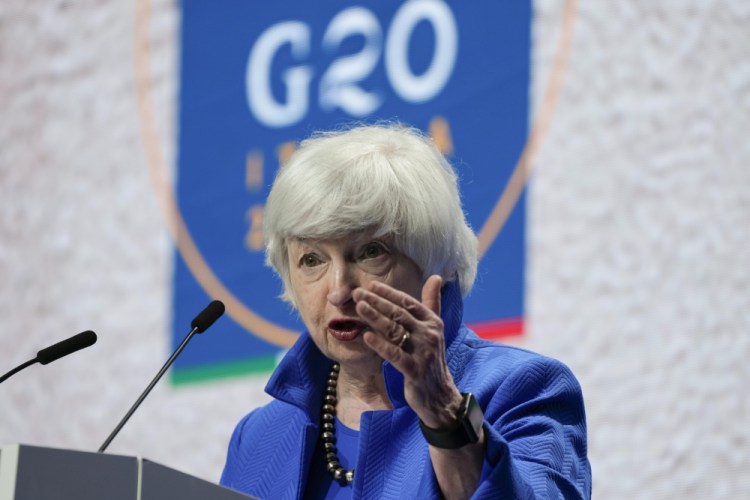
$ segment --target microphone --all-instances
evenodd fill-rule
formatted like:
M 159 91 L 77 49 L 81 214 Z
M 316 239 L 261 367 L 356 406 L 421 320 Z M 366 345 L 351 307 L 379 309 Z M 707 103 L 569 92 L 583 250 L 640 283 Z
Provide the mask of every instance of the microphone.
M 212 325 L 225 311 L 225 305 L 220 301 L 214 300 L 191 321 L 191 328 L 193 329 L 198 333 L 202 333 Z
M 98 340 L 96 335 L 93 331 L 88 330 L 39 351 L 36 358 L 40 364 L 45 365 L 67 355 L 94 344 Z
M 87 330 L 39 351 L 36 357 L 22 364 L 0 377 L 0 383 L 27 367 L 32 365 L 38 362 L 43 365 L 48 364 L 60 358 L 92 345 L 97 341 L 97 336 L 92 330 Z
M 225 305 L 220 301 L 214 300 L 193 319 L 190 331 L 180 345 L 173 353 L 151 382 L 111 433 L 103 443 L 98 450 L 99 454 L 104 451 L 137 409 L 153 388 L 196 333 L 202 333 L 212 325 L 225 311 Z

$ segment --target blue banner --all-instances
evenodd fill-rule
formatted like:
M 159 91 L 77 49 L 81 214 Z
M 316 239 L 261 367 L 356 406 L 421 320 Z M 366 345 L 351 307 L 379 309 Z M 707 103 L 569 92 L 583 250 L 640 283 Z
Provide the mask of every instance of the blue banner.
M 271 368 L 278 355 L 303 327 L 293 311 L 278 299 L 282 283 L 264 263 L 262 232 L 264 202 L 280 162 L 292 152 L 297 142 L 315 132 L 358 121 L 397 120 L 419 127 L 431 134 L 458 171 L 465 208 L 474 229 L 480 231 L 503 191 L 525 145 L 528 130 L 531 9 L 531 1 L 498 1 L 448 2 L 440 0 L 379 1 L 311 1 L 183 0 L 180 80 L 177 200 L 193 251 L 178 241 L 173 284 L 173 343 L 179 344 L 192 317 L 214 297 L 226 301 L 232 320 L 222 319 L 212 340 L 185 351 L 175 364 L 174 380 L 181 381 Z M 492 338 L 521 333 L 523 327 L 525 242 L 525 212 L 523 195 L 481 259 L 476 286 L 466 302 L 465 320 L 484 336 Z

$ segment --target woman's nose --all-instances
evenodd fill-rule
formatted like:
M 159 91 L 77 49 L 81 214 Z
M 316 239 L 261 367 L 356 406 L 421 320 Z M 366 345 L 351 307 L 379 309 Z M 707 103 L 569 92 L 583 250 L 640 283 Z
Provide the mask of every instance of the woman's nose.
M 332 270 L 331 283 L 327 298 L 330 303 L 337 307 L 341 307 L 345 305 L 349 302 L 353 302 L 352 295 L 353 290 L 360 285 L 356 276 L 356 272 L 349 265 L 343 264 L 341 265 L 334 265 Z

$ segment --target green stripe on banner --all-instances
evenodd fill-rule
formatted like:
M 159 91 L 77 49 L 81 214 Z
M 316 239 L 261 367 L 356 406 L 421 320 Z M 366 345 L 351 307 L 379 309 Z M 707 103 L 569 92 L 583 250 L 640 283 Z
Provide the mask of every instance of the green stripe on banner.
M 276 354 L 267 356 L 233 362 L 227 362 L 201 366 L 196 368 L 183 368 L 171 371 L 171 383 L 174 385 L 180 385 L 199 382 L 203 382 L 249 374 L 270 373 L 276 366 Z

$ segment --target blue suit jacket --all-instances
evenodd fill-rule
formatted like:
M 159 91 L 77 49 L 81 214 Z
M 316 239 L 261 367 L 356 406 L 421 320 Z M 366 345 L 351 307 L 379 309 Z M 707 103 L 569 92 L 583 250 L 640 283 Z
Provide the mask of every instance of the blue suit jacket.
M 473 498 L 512 499 L 549 498 L 589 498 L 591 491 L 591 471 L 587 456 L 585 412 L 580 386 L 568 368 L 558 361 L 524 350 L 480 339 L 462 324 L 462 300 L 456 283 L 444 286 L 441 311 L 445 325 L 447 363 L 459 391 L 473 393 L 484 411 L 486 438 L 486 450 L 481 480 Z M 237 426 L 230 441 L 226 465 L 221 480 L 222 485 L 265 499 L 290 499 L 302 497 L 318 435 L 319 416 L 324 384 L 332 362 L 321 354 L 307 333 L 303 333 L 281 362 L 265 389 L 275 400 L 247 415 Z M 360 441 L 353 485 L 353 498 L 439 498 L 440 494 L 429 456 L 428 445 L 420 433 L 417 415 L 405 404 L 402 374 L 386 362 L 382 369 L 394 411 L 365 412 L 361 418 Z

